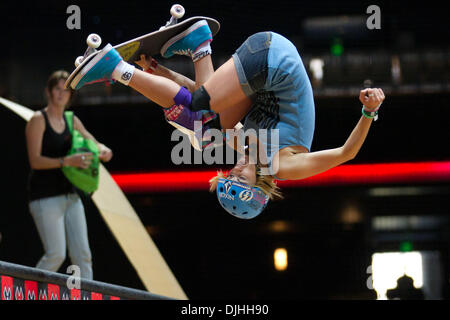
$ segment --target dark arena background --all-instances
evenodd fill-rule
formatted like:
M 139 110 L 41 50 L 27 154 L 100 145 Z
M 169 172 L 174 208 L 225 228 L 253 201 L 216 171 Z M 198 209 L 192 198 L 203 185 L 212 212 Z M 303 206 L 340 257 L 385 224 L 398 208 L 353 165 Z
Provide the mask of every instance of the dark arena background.
M 401 277 L 414 279 L 410 290 L 420 290 L 425 300 L 445 300 L 450 298 L 450 123 L 448 110 L 450 101 L 450 52 L 448 14 L 441 2 L 316 0 L 312 1 L 199 1 L 179 2 L 186 8 L 186 17 L 201 15 L 220 20 L 221 29 L 212 43 L 214 68 L 219 68 L 248 36 L 256 32 L 270 30 L 284 35 L 296 45 L 313 85 L 316 115 L 312 151 L 338 147 L 343 144 L 361 115 L 359 91 L 369 85 L 384 90 L 386 98 L 363 146 L 356 158 L 323 176 L 295 183 L 280 182 L 285 200 L 272 202 L 260 216 L 248 221 L 234 218 L 221 208 L 215 195 L 208 192 L 208 180 L 221 165 L 174 164 L 171 159 L 172 149 L 178 142 L 169 140 L 174 128 L 165 122 L 160 107 L 122 84 L 87 86 L 76 93 L 71 108 L 95 137 L 113 150 L 114 156 L 105 166 L 121 187 L 182 288 L 190 300 L 311 300 L 386 300 Z M 0 1 L 0 96 L 35 110 L 46 107 L 44 88 L 48 76 L 56 69 L 74 70 L 74 59 L 86 50 L 85 38 L 92 32 L 100 34 L 104 43 L 117 44 L 156 30 L 170 18 L 169 10 L 173 2 L 163 1 L 64 1 Z M 43 253 L 43 247 L 28 208 L 26 185 L 30 169 L 26 151 L 23 119 L 2 106 L 0 110 L 1 162 L 0 261 L 34 268 Z M 145 287 L 90 198 L 84 198 L 95 281 L 146 291 Z M 160 63 L 192 78 L 194 70 L 189 57 L 176 57 L 168 60 L 155 56 Z M 81 29 L 68 30 L 66 8 L 74 4 L 81 9 Z M 367 8 L 373 4 L 380 9 L 380 29 L 369 29 Z M 68 257 L 58 272 L 64 274 L 71 263 Z M 206 171 L 211 174 L 198 183 L 191 182 Z M 159 178 L 148 173 L 176 173 Z

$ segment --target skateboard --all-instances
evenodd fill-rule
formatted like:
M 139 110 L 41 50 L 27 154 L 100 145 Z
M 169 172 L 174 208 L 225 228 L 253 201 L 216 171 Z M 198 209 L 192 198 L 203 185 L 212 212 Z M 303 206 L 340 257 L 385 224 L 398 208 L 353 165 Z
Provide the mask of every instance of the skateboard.
M 113 46 L 125 61 L 132 62 L 137 61 L 142 53 L 151 56 L 159 55 L 162 47 L 166 42 L 189 27 L 193 24 L 201 20 L 207 21 L 213 36 L 217 34 L 220 28 L 220 23 L 216 20 L 212 18 L 200 16 L 191 17 L 181 22 L 177 21 L 184 16 L 185 10 L 181 5 L 176 4 L 172 6 L 170 11 L 171 17 L 167 23 L 158 30 L 141 36 L 120 44 Z M 84 55 L 76 58 L 75 63 L 76 68 L 69 77 L 65 85 L 66 89 L 70 86 L 73 79 L 84 66 L 92 60 L 98 51 L 97 49 L 102 43 L 101 37 L 97 34 L 90 34 L 87 38 L 86 42 L 88 47 Z

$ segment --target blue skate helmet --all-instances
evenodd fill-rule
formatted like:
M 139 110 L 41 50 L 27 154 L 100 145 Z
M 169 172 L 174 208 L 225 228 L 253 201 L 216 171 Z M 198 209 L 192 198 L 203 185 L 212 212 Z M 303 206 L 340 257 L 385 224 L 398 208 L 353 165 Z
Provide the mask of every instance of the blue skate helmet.
M 251 219 L 259 215 L 266 207 L 269 201 L 269 197 L 258 187 L 251 187 L 245 184 L 234 181 L 224 178 L 219 178 L 216 191 L 219 202 L 226 211 L 237 218 L 246 219 Z

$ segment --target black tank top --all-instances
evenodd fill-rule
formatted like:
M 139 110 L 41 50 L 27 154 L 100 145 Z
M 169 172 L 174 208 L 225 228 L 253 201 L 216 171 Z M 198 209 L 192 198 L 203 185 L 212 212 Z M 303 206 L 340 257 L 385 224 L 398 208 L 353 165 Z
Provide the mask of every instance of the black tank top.
M 29 201 L 49 197 L 75 192 L 73 185 L 66 179 L 60 167 L 55 169 L 35 170 L 31 170 L 29 178 L 28 188 L 29 194 Z M 58 158 L 66 156 L 71 147 L 72 141 L 72 136 L 69 130 L 65 117 L 63 117 L 65 122 L 65 130 L 60 134 L 54 131 L 50 124 L 45 110 L 41 110 L 45 120 L 45 129 L 42 142 L 42 156 L 53 158 Z

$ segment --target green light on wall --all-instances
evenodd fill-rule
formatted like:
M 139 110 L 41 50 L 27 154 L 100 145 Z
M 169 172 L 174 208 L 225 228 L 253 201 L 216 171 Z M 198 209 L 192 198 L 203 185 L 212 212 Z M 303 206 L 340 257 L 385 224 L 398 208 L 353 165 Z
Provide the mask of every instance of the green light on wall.
M 412 242 L 408 241 L 404 241 L 400 243 L 400 251 L 403 252 L 408 252 L 412 251 L 413 247 L 413 246 Z
M 335 56 L 340 56 L 342 55 L 344 51 L 344 47 L 341 39 L 339 38 L 334 38 L 332 42 L 330 50 L 331 50 L 331 53 Z

